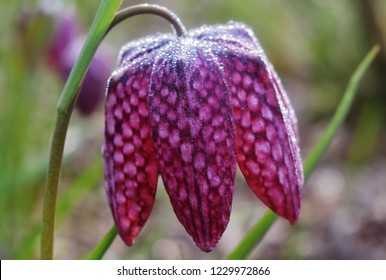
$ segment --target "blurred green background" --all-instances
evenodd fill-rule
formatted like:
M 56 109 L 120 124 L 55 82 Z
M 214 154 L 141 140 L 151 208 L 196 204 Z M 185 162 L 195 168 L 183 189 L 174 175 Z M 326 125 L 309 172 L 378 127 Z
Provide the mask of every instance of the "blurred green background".
M 240 0 L 220 1 L 188 0 L 180 1 L 164 0 L 145 2 L 163 5 L 176 12 L 188 29 L 205 24 L 224 23 L 230 20 L 242 21 L 251 26 L 281 78 L 298 115 L 303 159 L 320 136 L 339 102 L 349 78 L 357 65 L 375 43 L 381 43 L 381 53 L 361 84 L 360 91 L 349 117 L 319 166 L 305 186 L 301 220 L 296 226 L 291 226 L 281 219 L 277 222 L 251 257 L 261 259 L 386 259 L 386 143 L 385 139 L 386 71 L 386 0 L 296 0 Z M 39 257 L 39 239 L 44 186 L 50 140 L 56 115 L 55 109 L 64 82 L 45 63 L 44 54 L 52 25 L 49 21 L 38 22 L 26 36 L 19 28 L 23 12 L 30 11 L 41 5 L 40 1 L 2 0 L 0 4 L 0 181 L 0 259 L 34 259 Z M 108 230 L 113 222 L 104 194 L 101 149 L 104 119 L 102 103 L 96 112 L 85 118 L 75 111 L 71 122 L 66 143 L 64 164 L 58 198 L 58 208 L 55 238 L 55 259 L 76 259 L 86 257 Z M 211 254 L 201 253 L 176 219 L 160 180 L 155 206 L 149 220 L 133 247 L 126 247 L 118 237 L 104 258 L 108 259 L 219 259 L 231 251 L 247 231 L 265 211 L 265 207 L 252 194 L 242 177 L 238 175 L 230 224 L 216 249 Z M 128 20 L 118 26 L 105 39 L 101 47 L 108 49 L 112 57 L 116 57 L 121 46 L 129 40 L 157 32 L 172 32 L 169 24 L 159 17 L 143 15 Z M 46 1 L 50 6 L 61 5 L 75 10 L 86 33 L 100 1 Z M 124 7 L 145 1 L 124 1 Z

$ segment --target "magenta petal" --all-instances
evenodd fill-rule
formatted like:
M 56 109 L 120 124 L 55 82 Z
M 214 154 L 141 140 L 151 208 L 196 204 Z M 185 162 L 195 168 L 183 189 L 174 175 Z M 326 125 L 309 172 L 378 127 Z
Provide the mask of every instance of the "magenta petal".
M 224 66 L 225 75 L 228 79 L 228 84 L 233 96 L 232 100 L 236 125 L 237 141 L 237 159 L 239 166 L 245 177 L 248 184 L 258 197 L 272 210 L 292 223 L 296 223 L 299 217 L 303 182 L 303 174 L 298 143 L 297 122 L 290 102 L 277 76 L 258 43 L 256 39 L 253 45 L 244 44 L 244 49 L 237 47 L 224 51 L 220 49 L 217 53 Z M 229 39 L 237 42 L 237 36 Z M 232 27 L 232 32 L 237 34 Z
M 291 223 L 295 223 L 299 217 L 300 210 L 301 188 L 303 182 L 299 152 L 293 127 L 294 123 L 284 105 L 283 99 L 276 88 L 269 71 L 263 60 L 258 58 L 254 59 L 233 57 L 229 59 L 229 63 L 226 67 L 232 80 L 234 88 L 233 101 L 237 131 L 237 156 L 239 165 L 249 185 L 258 197 L 277 214 L 285 218 Z M 251 69 L 237 70 L 232 66 L 240 63 L 246 64 Z
M 148 122 L 147 90 L 149 83 L 149 75 L 151 71 L 151 66 L 140 66 L 134 63 L 123 73 L 117 73 L 110 79 L 106 99 L 105 141 L 103 147 L 106 192 L 116 225 L 119 233 L 126 244 L 131 245 L 147 220 L 154 203 L 158 174 L 157 163 L 150 135 L 150 130 Z
M 211 251 L 221 237 L 229 221 L 233 193 L 236 164 L 234 123 L 229 90 L 226 85 L 219 65 L 216 59 L 204 45 L 197 47 L 189 40 L 181 40 L 175 46 L 160 54 L 159 59 L 155 62 L 149 95 L 150 120 L 155 150 L 158 157 L 159 169 L 174 210 L 179 220 L 200 248 L 204 251 Z

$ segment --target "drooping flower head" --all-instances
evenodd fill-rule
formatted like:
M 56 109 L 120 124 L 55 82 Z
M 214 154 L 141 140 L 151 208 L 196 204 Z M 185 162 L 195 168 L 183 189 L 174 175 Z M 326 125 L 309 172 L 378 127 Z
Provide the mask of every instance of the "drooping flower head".
M 132 42 L 122 48 L 118 61 L 118 67 L 109 80 L 106 98 L 105 140 L 103 147 L 106 192 L 119 234 L 128 245 L 132 244 L 144 225 L 153 207 L 157 184 L 157 179 L 160 174 L 177 218 L 202 251 L 212 251 L 229 223 L 237 162 L 248 184 L 258 198 L 277 214 L 294 224 L 299 218 L 303 179 L 296 119 L 288 98 L 277 76 L 250 28 L 240 23 L 231 22 L 225 25 L 205 26 L 178 37 L 174 35 L 156 35 Z

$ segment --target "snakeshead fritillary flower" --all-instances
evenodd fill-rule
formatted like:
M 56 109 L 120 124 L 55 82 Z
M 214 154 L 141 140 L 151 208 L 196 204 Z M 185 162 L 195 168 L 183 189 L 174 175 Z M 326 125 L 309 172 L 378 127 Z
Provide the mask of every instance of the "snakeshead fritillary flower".
M 160 174 L 177 217 L 202 251 L 211 251 L 221 237 L 229 221 L 237 162 L 251 189 L 269 208 L 293 224 L 298 220 L 303 181 L 303 175 L 298 145 L 297 124 L 294 112 L 278 78 L 252 31 L 243 24 L 231 22 L 225 25 L 204 26 L 179 37 L 171 35 L 157 35 L 130 43 L 121 50 L 118 67 L 109 80 L 106 101 L 105 139 L 103 148 L 105 171 L 106 191 L 119 234 L 128 245 L 132 244 L 149 216 L 154 203 L 158 174 Z

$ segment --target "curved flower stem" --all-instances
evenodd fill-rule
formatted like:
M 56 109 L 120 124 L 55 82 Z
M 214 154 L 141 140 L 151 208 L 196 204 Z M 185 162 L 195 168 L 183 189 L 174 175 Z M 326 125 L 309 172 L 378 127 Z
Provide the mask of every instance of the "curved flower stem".
M 78 90 L 92 58 L 104 36 L 106 31 L 111 23 L 116 12 L 121 4 L 121 0 L 102 0 L 80 55 L 73 68 L 62 92 L 57 108 L 57 116 L 54 133 L 51 144 L 51 150 L 47 176 L 45 193 L 43 205 L 43 224 L 41 240 L 41 259 L 53 259 L 54 224 L 55 218 L 57 192 L 60 175 L 64 145 L 68 126 L 71 116 L 73 106 Z
M 148 4 L 141 4 L 132 6 L 122 10 L 117 13 L 114 19 L 110 25 L 106 33 L 107 33 L 118 24 L 128 18 L 136 15 L 143 14 L 151 14 L 159 16 L 165 19 L 171 23 L 176 32 L 177 36 L 181 36 L 185 35 L 187 31 L 182 23 L 178 17 L 172 12 L 168 9 L 164 7 L 158 5 Z
M 350 109 L 361 80 L 378 53 L 380 49 L 379 45 L 375 45 L 359 65 L 352 76 L 345 91 L 342 99 L 336 111 L 323 135 L 313 148 L 303 163 L 305 181 L 307 180 L 324 154 L 336 134 L 344 121 Z M 238 245 L 226 258 L 234 260 L 239 259 L 246 259 L 260 242 L 266 233 L 271 228 L 277 217 L 272 211 L 268 210 L 264 216 L 257 222 Z

